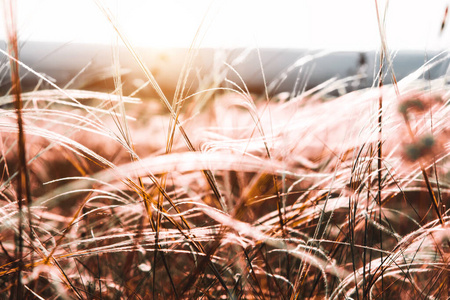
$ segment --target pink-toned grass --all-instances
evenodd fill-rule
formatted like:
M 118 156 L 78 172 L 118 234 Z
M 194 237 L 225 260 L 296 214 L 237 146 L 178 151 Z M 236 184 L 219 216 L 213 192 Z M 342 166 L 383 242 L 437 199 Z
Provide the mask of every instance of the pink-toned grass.
M 133 140 L 132 148 L 120 133 L 123 119 L 111 109 L 120 97 L 91 93 L 98 101 L 95 106 L 84 104 L 74 108 L 67 99 L 57 103 L 58 95 L 53 92 L 24 94 L 24 126 L 33 200 L 30 206 L 33 228 L 25 226 L 22 280 L 29 298 L 34 293 L 44 298 L 60 296 L 88 299 L 171 297 L 175 298 L 222 297 L 250 298 L 365 297 L 445 297 L 448 284 L 448 248 L 449 153 L 448 92 L 437 82 L 422 82 L 417 79 L 401 88 L 402 98 L 397 97 L 391 86 L 354 92 L 329 100 L 301 96 L 286 102 L 266 101 L 231 92 L 213 94 L 206 105 L 193 115 L 179 114 L 179 120 L 196 151 L 189 151 L 178 131 L 174 134 L 172 151 L 166 154 L 167 128 L 171 117 L 166 114 L 141 113 L 149 104 L 130 99 L 126 111 L 130 118 L 126 124 Z M 15 278 L 18 268 L 15 240 L 18 221 L 16 187 L 17 183 L 16 118 L 14 111 L 2 109 L 0 123 L 2 135 L 1 236 L 1 270 L 2 294 L 9 295 L 17 283 Z M 377 108 L 380 91 L 383 95 L 384 106 L 381 210 L 382 222 L 378 221 L 377 186 Z M 444 224 L 440 224 L 427 190 L 419 165 L 424 167 L 439 204 Z M 425 135 L 434 141 L 422 146 L 414 145 L 407 133 L 405 114 L 417 139 Z M 216 198 L 205 176 L 205 169 L 211 173 L 222 199 Z M 427 110 L 419 111 L 406 104 L 414 100 L 423 103 Z M 195 111 L 195 101 L 186 100 L 186 111 Z M 426 147 L 412 156 L 413 147 Z M 383 233 L 383 249 L 378 238 L 380 229 Z M 381 273 L 385 290 L 380 290 Z M 160 183 L 164 175 L 165 187 Z
M 114 77 L 115 91 L 110 93 L 64 89 L 43 90 L 26 93 L 17 92 L 0 97 L 0 164 L 2 171 L 0 186 L 0 292 L 1 298 L 76 299 L 219 299 L 322 299 L 393 299 L 446 299 L 449 295 L 449 273 L 450 127 L 448 120 L 450 96 L 445 78 L 428 81 L 420 79 L 432 62 L 400 82 L 348 93 L 336 98 L 320 89 L 315 92 L 307 91 L 295 97 L 253 95 L 233 84 L 228 89 L 220 81 L 204 79 L 198 92 L 189 91 L 185 81 L 194 53 L 189 53 L 179 86 L 171 103 L 160 89 L 158 99 L 124 97 L 119 68 Z M 29 175 L 30 200 L 23 202 L 25 195 L 18 189 L 25 172 Z M 159 87 L 145 65 L 141 65 L 144 74 L 155 89 Z M 17 110 L 6 108 L 19 98 L 24 106 Z M 24 132 L 23 143 L 18 145 L 20 131 Z M 120 35 L 131 52 L 134 48 Z M 25 152 L 27 164 L 19 163 Z M 113 25 L 115 20 L 104 10 Z

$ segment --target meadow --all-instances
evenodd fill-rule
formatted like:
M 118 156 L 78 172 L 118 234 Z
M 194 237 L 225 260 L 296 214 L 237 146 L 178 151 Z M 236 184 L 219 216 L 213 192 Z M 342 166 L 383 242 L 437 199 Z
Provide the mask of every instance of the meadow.
M 33 69 L 27 70 L 46 84 L 27 91 L 21 91 L 17 36 L 10 19 L 9 52 L 4 51 L 1 67 L 10 71 L 10 88 L 0 99 L 0 299 L 396 299 L 448 299 L 450 289 L 449 261 L 450 257 L 450 159 L 449 86 L 447 78 L 426 79 L 427 72 L 450 58 L 446 52 L 429 59 L 421 68 L 397 82 L 391 62 L 394 58 L 384 43 L 378 54 L 381 65 L 370 88 L 346 91 L 355 78 L 327 82 L 315 88 L 279 94 L 249 92 L 244 82 L 229 80 L 228 74 L 240 79 L 232 65 L 222 65 L 215 73 L 202 76 L 194 87 L 189 84 L 196 48 L 189 49 L 173 95 L 167 96 L 108 11 L 103 10 L 146 80 L 145 84 L 135 87 L 121 73 L 119 57 L 115 56 L 114 73 L 109 80 L 113 88 L 58 86 Z M 388 75 L 392 83 L 383 83 Z

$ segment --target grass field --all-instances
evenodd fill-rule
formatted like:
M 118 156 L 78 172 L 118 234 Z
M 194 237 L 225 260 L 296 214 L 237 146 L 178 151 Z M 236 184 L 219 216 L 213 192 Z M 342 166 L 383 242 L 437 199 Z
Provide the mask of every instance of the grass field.
M 191 90 L 185 81 L 196 50 L 189 52 L 173 99 L 167 99 L 147 67 L 142 65 L 141 70 L 158 97 L 150 98 L 140 91 L 129 93 L 128 82 L 122 79 L 117 56 L 113 90 L 107 92 L 57 87 L 21 92 L 17 61 L 17 35 L 13 29 L 9 34 L 10 51 L 1 67 L 11 69 L 11 90 L 0 98 L 0 286 L 0 299 L 372 299 L 447 299 L 450 295 L 450 215 L 450 158 L 449 85 L 446 77 L 430 80 L 423 79 L 428 70 L 449 57 L 444 52 L 401 81 L 384 86 L 381 79 L 395 71 L 389 69 L 390 55 L 384 46 L 380 52 L 387 67 L 382 67 L 373 87 L 336 96 L 335 91 L 344 89 L 349 82 L 337 81 L 298 94 L 258 95 L 250 93 L 243 82 L 230 82 L 218 72 L 200 80 L 197 90 Z M 118 27 L 119 36 L 132 54 L 134 50 Z M 222 67 L 233 73 L 232 66 Z

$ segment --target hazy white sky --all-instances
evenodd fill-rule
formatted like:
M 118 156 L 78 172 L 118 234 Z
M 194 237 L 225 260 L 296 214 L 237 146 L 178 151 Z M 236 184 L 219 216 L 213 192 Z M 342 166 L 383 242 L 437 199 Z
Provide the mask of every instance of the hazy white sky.
M 116 14 L 121 28 L 133 44 L 161 47 L 189 47 L 200 26 L 201 47 L 235 47 L 329 48 L 336 49 L 361 50 L 378 48 L 380 43 L 375 6 L 375 0 L 271 0 L 188 0 L 103 0 L 104 5 Z M 112 27 L 93 0 L 17 0 L 17 11 L 19 22 L 18 30 L 22 40 L 32 40 L 65 42 L 92 42 L 109 43 L 113 40 Z M 450 48 L 450 28 L 446 28 L 440 36 L 440 26 L 444 16 L 445 7 L 449 4 L 450 0 L 390 0 L 386 22 L 388 43 L 391 48 L 424 50 Z M 5 24 L 2 11 L 2 19 L 0 23 L 1 37 L 5 36 Z M 384 6 L 385 0 L 378 0 L 380 6 Z

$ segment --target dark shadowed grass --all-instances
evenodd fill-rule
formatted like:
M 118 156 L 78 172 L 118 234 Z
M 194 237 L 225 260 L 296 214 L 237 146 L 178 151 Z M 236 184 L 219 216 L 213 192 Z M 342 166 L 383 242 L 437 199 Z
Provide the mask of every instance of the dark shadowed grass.
M 98 2 L 160 99 L 136 98 L 140 94 L 124 95 L 119 58 L 115 56 L 114 92 L 108 93 L 57 88 L 23 93 L 17 90 L 0 97 L 0 163 L 2 174 L 0 185 L 0 293 L 2 299 L 216 299 L 220 298 L 243 299 L 445 299 L 449 297 L 450 221 L 448 208 L 450 198 L 449 87 L 445 78 L 424 81 L 422 75 L 447 56 L 438 57 L 398 83 L 332 96 L 332 89 L 344 88 L 345 81 L 329 82 L 320 88 L 290 97 L 251 94 L 242 83 L 229 82 L 221 70 L 201 82 L 199 90 L 190 90 L 187 81 L 196 47 L 190 50 L 172 104 L 166 97 L 108 11 Z M 29 175 L 29 198 L 24 205 L 24 168 Z M 14 55 L 3 53 L 14 67 Z M 10 104 L 21 102 L 21 107 L 14 110 Z M 385 48 L 381 53 L 390 59 Z M 234 72 L 230 64 L 225 69 Z

